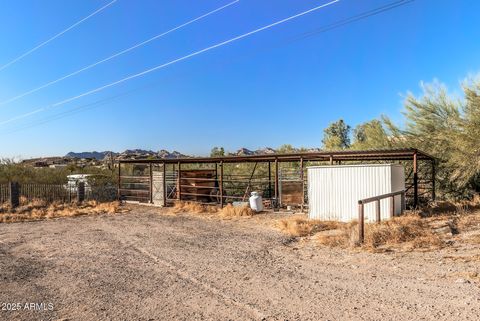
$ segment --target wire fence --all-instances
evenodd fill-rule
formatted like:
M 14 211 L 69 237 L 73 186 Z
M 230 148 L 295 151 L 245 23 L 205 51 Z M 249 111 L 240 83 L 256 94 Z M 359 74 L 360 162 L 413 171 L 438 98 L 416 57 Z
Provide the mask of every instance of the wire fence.
M 78 201 L 78 186 L 66 184 L 65 185 L 57 184 L 32 184 L 28 183 L 19 185 L 19 196 L 22 202 L 29 202 L 35 200 L 41 200 L 48 203 L 57 202 L 68 203 Z M 118 200 L 117 192 L 117 188 L 111 184 L 94 185 L 86 184 L 84 192 L 84 201 L 94 200 L 100 202 L 106 202 Z M 10 188 L 9 184 L 0 184 L 0 204 L 10 202 Z
M 7 184 L 0 184 L 0 204 L 8 202 L 10 198 L 10 194 L 9 185 Z

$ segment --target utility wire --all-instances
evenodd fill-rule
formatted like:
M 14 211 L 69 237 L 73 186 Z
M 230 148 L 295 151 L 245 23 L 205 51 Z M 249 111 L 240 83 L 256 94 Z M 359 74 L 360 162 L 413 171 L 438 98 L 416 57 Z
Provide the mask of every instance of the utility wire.
M 295 37 L 295 38 L 290 41 L 293 42 L 307 38 L 321 33 L 326 32 L 357 21 L 368 18 L 375 15 L 403 6 L 410 3 L 414 2 L 416 0 L 399 0 L 367 11 L 350 17 L 333 23 L 326 26 L 322 27 L 306 32 Z
M 257 50 L 254 54 L 257 54 L 288 45 L 294 42 L 300 41 L 308 37 L 312 37 L 355 22 L 397 8 L 415 1 L 416 0 L 399 0 L 386 5 L 375 8 L 341 20 L 319 28 L 300 34 L 286 43 L 285 41 L 278 45 L 261 50 Z M 162 81 L 156 81 L 141 87 L 112 96 L 87 104 L 80 105 L 70 110 L 58 113 L 50 117 L 46 117 L 37 122 L 32 122 L 22 127 L 11 130 L 3 133 L 3 135 L 7 135 L 38 126 L 57 120 L 85 111 L 100 107 L 107 104 L 112 101 L 117 100 L 121 97 L 129 96 L 143 90 L 156 86 L 164 82 L 163 78 Z M 222 66 L 232 61 L 229 60 L 217 65 Z M 242 59 L 248 58 L 254 55 L 244 56 L 240 58 Z
M 22 59 L 35 51 L 40 48 L 52 41 L 79 25 L 88 19 L 94 16 L 115 3 L 118 0 L 114 0 L 109 3 L 92 13 L 86 17 L 75 23 L 66 29 L 57 34 L 49 39 L 41 43 L 28 51 L 9 62 L 0 67 L 0 71 L 1 71 L 6 68 L 18 61 Z
M 168 34 L 173 32 L 195 22 L 215 13 L 224 9 L 234 4 L 239 2 L 241 0 L 236 0 L 232 2 L 200 16 L 162 33 L 142 42 L 138 43 L 133 46 L 112 55 L 106 58 L 82 68 L 78 70 L 64 76 L 33 89 L 1 102 L 0 101 L 0 106 L 4 105 L 26 96 L 47 87 L 85 71 L 90 69 L 94 67 L 131 51 L 137 48 L 145 45 Z
M 124 82 L 144 75 L 163 68 L 198 55 L 203 53 L 228 44 L 270 28 L 297 18 L 331 5 L 340 1 L 341 0 L 335 0 L 289 17 L 276 22 L 241 35 L 219 43 L 176 59 L 141 72 L 136 74 L 131 75 L 122 79 L 86 92 L 76 96 L 69 98 L 48 106 L 40 108 L 36 110 L 11 118 L 0 123 L 2 125 L 24 118 L 31 116 L 51 108 L 57 107 L 85 96 L 95 93 Z

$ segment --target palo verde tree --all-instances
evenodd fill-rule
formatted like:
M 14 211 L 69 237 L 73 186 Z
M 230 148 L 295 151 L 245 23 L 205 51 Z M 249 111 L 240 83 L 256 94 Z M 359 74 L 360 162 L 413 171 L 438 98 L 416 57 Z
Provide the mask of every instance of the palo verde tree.
M 457 98 L 449 95 L 445 86 L 436 82 L 422 86 L 424 92 L 419 98 L 409 93 L 405 101 L 405 109 L 403 113 L 405 117 L 405 125 L 401 128 L 386 117 L 383 118 L 384 123 L 392 133 L 396 146 L 419 148 L 432 155 L 438 160 L 438 172 L 437 179 L 440 184 L 439 188 L 445 196 L 455 198 L 468 196 L 471 192 L 480 190 L 480 151 L 479 147 L 480 135 L 480 84 L 478 80 L 471 80 L 464 83 L 463 88 L 464 98 Z
M 387 131 L 380 120 L 375 119 L 356 126 L 353 132 L 353 140 L 352 149 L 362 150 L 371 149 L 385 149 L 392 148 L 393 143 L 388 134 Z

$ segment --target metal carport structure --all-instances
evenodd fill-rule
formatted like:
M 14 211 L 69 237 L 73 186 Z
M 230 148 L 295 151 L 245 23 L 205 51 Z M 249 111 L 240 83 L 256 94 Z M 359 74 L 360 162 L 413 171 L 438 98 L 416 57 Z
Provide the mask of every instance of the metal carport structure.
M 216 203 L 222 206 L 226 203 L 233 200 L 245 200 L 250 187 L 258 183 L 264 191 L 264 199 L 278 201 L 280 190 L 281 174 L 280 169 L 286 167 L 295 172 L 301 185 L 301 206 L 307 205 L 306 200 L 305 185 L 306 179 L 305 170 L 306 166 L 322 164 L 342 164 L 382 162 L 402 163 L 406 169 L 406 185 L 408 204 L 412 207 L 416 207 L 422 202 L 435 200 L 435 159 L 426 153 L 413 148 L 403 149 L 322 151 L 298 153 L 239 156 L 141 159 L 120 160 L 118 168 L 118 194 L 121 199 L 146 203 L 155 203 L 154 199 L 160 190 L 163 195 L 161 205 L 166 206 L 173 201 L 177 200 L 181 201 L 196 196 L 210 198 L 208 203 Z M 196 170 L 210 171 L 211 175 L 207 178 L 184 177 L 186 172 Z M 212 190 L 209 194 L 191 193 L 191 189 Z

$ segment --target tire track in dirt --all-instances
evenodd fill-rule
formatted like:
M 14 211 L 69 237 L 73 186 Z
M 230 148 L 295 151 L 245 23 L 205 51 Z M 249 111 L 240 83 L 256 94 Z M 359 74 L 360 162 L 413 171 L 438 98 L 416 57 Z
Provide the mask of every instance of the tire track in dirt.
M 184 271 L 181 271 L 176 265 L 153 254 L 144 248 L 138 245 L 138 243 L 133 241 L 127 241 L 118 237 L 118 231 L 111 229 L 111 226 L 102 226 L 101 229 L 105 232 L 109 234 L 125 247 L 129 247 L 158 264 L 162 265 L 182 279 L 207 292 L 227 304 L 235 306 L 246 312 L 256 320 L 267 320 L 268 316 L 257 308 L 243 302 L 236 300 L 223 292 L 219 289 L 194 277 L 190 274 Z M 129 236 L 131 238 L 135 237 Z

